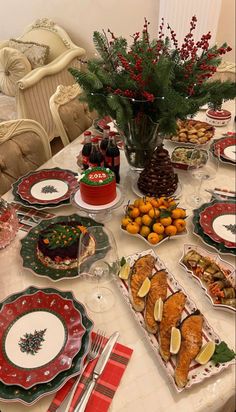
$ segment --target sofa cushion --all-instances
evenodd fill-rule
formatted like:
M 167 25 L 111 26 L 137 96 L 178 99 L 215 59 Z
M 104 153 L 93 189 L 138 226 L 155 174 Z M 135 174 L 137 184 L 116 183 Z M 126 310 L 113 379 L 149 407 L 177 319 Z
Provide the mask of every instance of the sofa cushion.
M 16 92 L 16 84 L 18 80 L 19 80 L 31 71 L 31 66 L 29 61 L 25 55 L 19 51 L 8 47 L 6 47 L 0 50 L 0 91 L 9 96 L 15 96 Z
M 0 92 L 0 122 L 4 121 L 13 120 L 17 119 L 16 102 L 16 98 L 11 96 L 8 96 Z
M 49 46 L 42 44 L 41 44 L 34 42 L 27 42 L 15 39 L 10 39 L 9 42 L 9 47 L 13 48 L 20 51 L 21 52 L 25 55 L 31 64 L 33 70 L 34 69 L 38 67 L 43 66 L 47 63 L 49 52 Z

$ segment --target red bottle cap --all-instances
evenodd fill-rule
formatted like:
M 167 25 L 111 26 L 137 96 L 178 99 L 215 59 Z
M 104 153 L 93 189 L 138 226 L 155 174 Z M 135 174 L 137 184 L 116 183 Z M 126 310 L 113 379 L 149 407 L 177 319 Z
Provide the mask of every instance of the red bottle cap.
M 110 130 L 110 126 L 109 125 L 105 125 L 103 128 L 103 129 L 108 130 Z
M 92 143 L 98 143 L 99 142 L 99 138 L 100 137 L 96 136 L 91 139 Z
M 84 136 L 90 136 L 92 134 L 91 131 L 87 130 L 84 132 Z
M 109 137 L 113 137 L 116 136 L 116 132 L 114 131 L 110 131 L 109 133 Z

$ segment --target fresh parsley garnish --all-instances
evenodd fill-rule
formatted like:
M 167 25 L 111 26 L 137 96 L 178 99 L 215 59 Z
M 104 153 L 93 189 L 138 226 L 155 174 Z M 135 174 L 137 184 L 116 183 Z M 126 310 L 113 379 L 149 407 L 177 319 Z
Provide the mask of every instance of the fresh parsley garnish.
M 227 362 L 235 358 L 235 354 L 236 355 L 233 350 L 230 349 L 224 341 L 223 340 L 220 344 L 216 345 L 214 354 L 213 355 L 211 359 L 215 364 Z

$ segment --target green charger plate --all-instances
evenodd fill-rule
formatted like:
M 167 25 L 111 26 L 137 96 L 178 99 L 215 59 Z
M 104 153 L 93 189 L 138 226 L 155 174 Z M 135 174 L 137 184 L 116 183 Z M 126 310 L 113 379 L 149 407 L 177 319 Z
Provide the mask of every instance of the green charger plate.
M 107 242 L 107 236 L 102 230 L 103 224 L 97 222 L 90 218 L 74 214 L 67 216 L 58 216 L 54 218 L 50 219 L 42 220 L 38 225 L 31 229 L 25 237 L 21 241 L 22 246 L 20 251 L 23 261 L 23 267 L 30 269 L 34 273 L 40 276 L 47 277 L 53 281 L 59 281 L 63 279 L 74 278 L 78 277 L 77 266 L 76 268 L 60 270 L 47 266 L 41 262 L 38 258 L 36 251 L 39 233 L 51 224 L 61 222 L 68 222 L 74 221 L 81 225 L 88 227 L 91 226 L 101 226 L 101 230 Z M 98 260 L 98 255 L 93 258 Z M 81 269 L 83 267 L 81 264 Z M 92 262 L 92 256 L 91 259 Z
M 71 292 L 67 291 L 66 292 L 51 288 L 45 288 L 41 289 L 31 286 L 25 290 L 12 295 L 0 303 L 0 311 L 4 304 L 12 302 L 21 296 L 35 294 L 39 289 L 46 293 L 55 293 L 64 298 L 72 300 L 75 307 L 80 311 L 82 318 L 82 323 L 86 330 L 85 334 L 83 335 L 81 348 L 78 354 L 74 357 L 71 368 L 58 374 L 53 380 L 47 383 L 38 384 L 28 390 L 16 385 L 6 385 L 0 381 L 0 400 L 7 402 L 15 402 L 17 401 L 29 405 L 33 404 L 39 399 L 56 391 L 62 387 L 71 377 L 76 375 L 80 372 L 84 359 L 87 354 L 89 349 L 93 324 L 92 320 L 88 317 L 84 306 L 76 300 Z
M 227 200 L 226 202 L 222 201 L 214 200 L 212 202 L 203 204 L 197 209 L 193 210 L 193 217 L 194 233 L 202 239 L 205 244 L 210 246 L 223 254 L 231 254 L 236 255 L 236 250 L 235 248 L 231 248 L 225 247 L 224 243 L 220 243 L 216 242 L 209 237 L 209 236 L 204 233 L 203 229 L 200 224 L 200 215 L 210 204 L 212 205 L 220 202 L 221 203 L 227 203 L 225 204 L 231 203 L 235 204 L 235 202 Z

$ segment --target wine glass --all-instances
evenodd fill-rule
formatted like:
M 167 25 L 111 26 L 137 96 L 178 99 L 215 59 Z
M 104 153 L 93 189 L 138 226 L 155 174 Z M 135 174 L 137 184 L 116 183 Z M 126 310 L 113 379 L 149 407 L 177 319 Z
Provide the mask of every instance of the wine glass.
M 187 203 L 190 207 L 197 208 L 202 204 L 208 200 L 204 197 L 204 193 L 202 190 L 203 183 L 210 180 L 215 179 L 217 173 L 218 167 L 218 158 L 213 156 L 210 150 L 202 149 L 197 147 L 192 149 L 191 155 L 188 166 L 188 170 L 193 178 L 197 181 L 197 185 L 194 188 L 194 192 L 187 197 Z
M 95 226 L 87 227 L 85 232 L 81 235 L 78 250 L 78 274 L 93 282 L 96 282 L 96 287 L 92 289 L 90 293 L 86 297 L 85 303 L 90 310 L 97 313 L 109 310 L 113 307 L 115 300 L 112 290 L 106 286 L 118 275 L 120 266 L 116 243 L 114 236 L 110 230 L 101 225 L 99 226 Z

